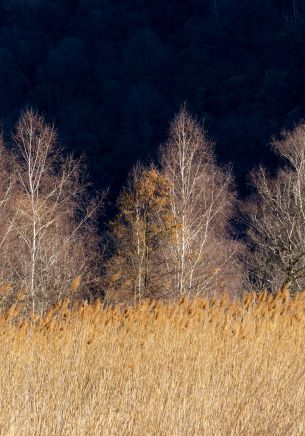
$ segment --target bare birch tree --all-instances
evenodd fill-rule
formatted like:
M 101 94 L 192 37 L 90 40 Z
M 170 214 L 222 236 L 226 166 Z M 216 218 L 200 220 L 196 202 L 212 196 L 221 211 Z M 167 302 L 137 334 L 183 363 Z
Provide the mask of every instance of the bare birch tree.
M 14 199 L 15 177 L 13 162 L 13 158 L 12 156 L 5 147 L 3 139 L 0 137 L 0 171 L 1 175 L 0 182 L 0 254 L 2 252 L 0 266 L 0 281 L 2 284 L 9 279 L 7 273 L 10 268 L 9 263 L 10 251 L 8 248 L 13 228 L 14 218 Z
M 235 255 L 239 246 L 230 236 L 230 220 L 232 216 L 235 200 L 231 172 L 218 167 L 215 161 L 212 142 L 207 138 L 205 130 L 190 115 L 184 107 L 171 124 L 168 142 L 161 149 L 160 161 L 162 172 L 169 181 L 171 211 L 176 221 L 177 232 L 167 248 L 166 256 L 168 269 L 171 273 L 173 293 L 177 295 L 189 295 L 210 293 L 217 290 L 222 286 L 235 287 L 240 276 L 237 272 Z
M 24 289 L 26 302 L 31 311 L 42 310 L 51 303 L 67 295 L 72 281 L 76 276 L 81 277 L 81 287 L 90 290 L 97 283 L 99 263 L 97 234 L 94 221 L 94 217 L 101 204 L 101 199 L 90 201 L 87 197 L 85 184 L 83 180 L 81 162 L 69 156 L 65 158 L 56 145 L 56 133 L 54 128 L 46 123 L 43 118 L 31 110 L 27 110 L 22 115 L 17 124 L 14 136 L 14 147 L 13 154 L 10 158 L 14 180 L 7 183 L 7 190 L 2 190 L 7 196 L 11 190 L 14 199 L 10 203 L 9 226 L 5 232 L 10 236 L 6 238 L 9 250 L 9 256 L 6 263 L 7 269 L 6 275 L 19 289 Z
M 258 288 L 266 287 L 272 291 L 288 285 L 294 290 L 305 289 L 305 156 L 305 123 L 301 123 L 294 130 L 282 132 L 280 140 L 274 140 L 273 145 L 275 150 L 286 162 L 285 168 L 279 170 L 276 177 L 269 177 L 265 169 L 261 168 L 252 174 L 252 179 L 256 192 L 250 200 L 246 208 L 246 221 L 248 225 L 248 231 L 249 255 L 246 260 L 250 273 L 250 281 Z

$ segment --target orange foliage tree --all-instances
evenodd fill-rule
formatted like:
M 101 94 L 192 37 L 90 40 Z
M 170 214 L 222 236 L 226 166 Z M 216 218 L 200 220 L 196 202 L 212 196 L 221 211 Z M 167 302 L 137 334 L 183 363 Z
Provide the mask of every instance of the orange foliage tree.
M 169 181 L 153 167 L 146 169 L 138 165 L 132 171 L 127 186 L 123 191 L 118 200 L 118 214 L 111 226 L 112 233 L 116 246 L 115 254 L 108 263 L 107 274 L 107 298 L 113 300 L 118 301 L 137 301 L 143 298 L 158 298 L 166 293 L 168 277 L 168 272 L 165 266 L 164 252 L 167 243 L 172 236 L 175 230 L 174 220 L 170 209 L 169 192 Z

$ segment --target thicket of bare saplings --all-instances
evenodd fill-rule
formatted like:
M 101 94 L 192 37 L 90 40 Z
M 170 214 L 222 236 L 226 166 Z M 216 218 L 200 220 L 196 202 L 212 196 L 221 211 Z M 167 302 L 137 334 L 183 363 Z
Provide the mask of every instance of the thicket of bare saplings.
M 110 226 L 107 239 L 112 241 L 105 259 L 97 228 L 96 219 L 104 198 L 89 196 L 82 161 L 66 155 L 57 146 L 55 129 L 34 111 L 27 110 L 20 116 L 8 148 L 2 139 L 0 146 L 0 293 L 2 307 L 8 307 L 17 300 L 23 302 L 25 312 L 45 311 L 51 304 L 66 297 L 81 298 L 105 294 L 107 303 L 135 303 L 145 298 L 166 300 L 183 296 L 193 297 L 220 293 L 225 289 L 233 296 L 240 296 L 244 288 L 276 290 L 287 285 L 294 291 L 305 289 L 305 240 L 304 236 L 305 214 L 305 124 L 298 125 L 294 130 L 283 132 L 281 138 L 273 141 L 274 149 L 287 164 L 272 178 L 263 167 L 253 171 L 252 177 L 255 193 L 243 204 L 242 218 L 247 225 L 246 241 L 236 238 L 232 229 L 232 221 L 236 216 L 238 202 L 230 169 L 219 165 L 216 160 L 212 143 L 208 138 L 205 128 L 183 107 L 171 123 L 167 141 L 160 148 L 157 163 L 146 167 L 138 164 L 132 169 L 126 186 L 118 198 L 117 206 L 118 212 Z
M 21 115 L 12 138 L 12 146 L 9 150 L 2 141 L 0 152 L 0 168 L 1 172 L 0 191 L 0 258 L 1 302 L 4 307 L 17 299 L 24 302 L 25 309 L 35 312 L 44 310 L 56 301 L 69 295 L 72 282 L 78 279 L 79 297 L 99 287 L 100 254 L 99 241 L 95 223 L 96 214 L 101 204 L 101 199 L 89 199 L 84 179 L 82 162 L 70 156 L 65 156 L 57 146 L 55 129 L 46 123 L 42 116 L 28 109 Z
M 242 266 L 238 261 L 241 244 L 234 240 L 231 229 L 231 220 L 236 202 L 231 172 L 218 166 L 213 151 L 213 146 L 204 129 L 183 107 L 171 124 L 167 142 L 160 148 L 159 165 L 146 169 L 138 165 L 132 170 L 127 186 L 123 191 L 118 202 L 119 212 L 111 227 L 116 246 L 115 254 L 108 263 L 107 298 L 113 301 L 137 301 L 143 298 L 170 298 L 183 296 L 209 295 L 225 287 L 235 294 L 242 288 Z
M 250 287 L 258 289 L 265 287 L 272 291 L 288 285 L 292 290 L 297 291 L 305 289 L 305 146 L 305 122 L 296 126 L 294 130 L 282 132 L 280 139 L 273 141 L 273 147 L 285 163 L 284 167 L 280 169 L 275 177 L 271 177 L 264 168 L 260 168 L 252 173 L 252 181 L 256 191 L 245 207 L 245 216 L 248 229 L 247 238 L 249 248 L 245 259 L 250 275 Z
M 217 165 L 211 143 L 204 128 L 183 107 L 171 124 L 168 139 L 160 148 L 158 165 L 147 169 L 138 165 L 133 170 L 127 185 L 118 201 L 119 214 L 112 224 L 112 235 L 116 245 L 115 253 L 108 264 L 106 294 L 111 301 L 137 301 L 142 298 L 169 298 L 182 296 L 210 295 L 225 288 L 237 297 L 243 289 L 256 290 L 265 288 L 272 292 L 287 286 L 293 291 L 305 290 L 305 123 L 301 123 L 292 130 L 282 132 L 280 138 L 273 140 L 273 150 L 280 156 L 281 165 L 275 176 L 269 176 L 267 170 L 261 167 L 251 173 L 253 193 L 241 206 L 242 213 L 239 217 L 246 226 L 246 233 L 243 238 L 233 238 L 232 219 L 237 217 L 237 203 L 232 176 L 229 170 Z

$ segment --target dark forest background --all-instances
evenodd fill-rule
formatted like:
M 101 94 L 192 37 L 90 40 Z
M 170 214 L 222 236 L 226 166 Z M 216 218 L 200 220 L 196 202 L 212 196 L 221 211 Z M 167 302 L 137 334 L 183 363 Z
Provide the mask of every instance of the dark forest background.
M 58 127 L 60 142 L 69 149 L 86 154 L 90 172 L 97 187 L 111 186 L 111 198 L 118 190 L 125 179 L 127 172 L 137 159 L 151 157 L 166 136 L 169 122 L 182 103 L 186 102 L 191 112 L 204 120 L 211 137 L 217 141 L 216 152 L 220 162 L 232 162 L 241 194 L 245 193 L 246 173 L 261 161 L 272 167 L 274 161 L 267 146 L 272 135 L 300 120 L 305 115 L 305 3 L 299 0 L 134 0 L 3 0 L 0 3 L 0 116 L 5 130 L 9 130 L 23 108 L 30 105 L 45 114 Z

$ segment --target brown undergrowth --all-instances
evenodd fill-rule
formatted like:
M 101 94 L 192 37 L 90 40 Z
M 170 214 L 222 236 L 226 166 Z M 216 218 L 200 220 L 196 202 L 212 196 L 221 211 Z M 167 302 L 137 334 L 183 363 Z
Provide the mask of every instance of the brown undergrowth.
M 0 342 L 1 352 L 0 375 L 0 434 L 7 435 L 71 435 L 126 435 L 176 435 L 205 434 L 209 435 L 300 434 L 305 431 L 305 292 L 293 297 L 285 290 L 274 295 L 263 293 L 245 295 L 242 302 L 231 302 L 226 295 L 213 299 L 182 300 L 168 304 L 144 301 L 135 307 L 103 307 L 100 300 L 89 306 L 84 303 L 73 305 L 67 300 L 57 305 L 42 317 L 20 318 L 20 308 L 14 306 L 7 312 L 1 314 Z

